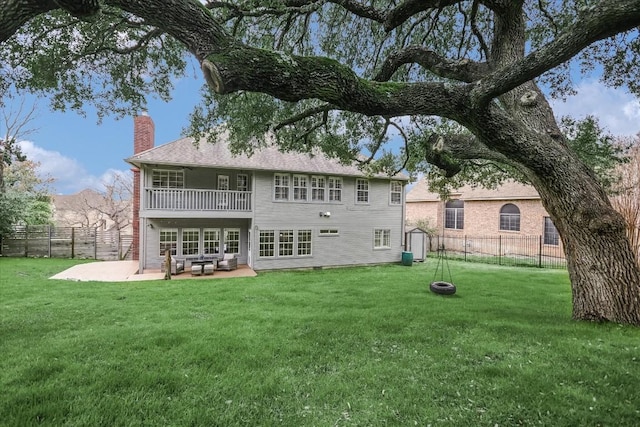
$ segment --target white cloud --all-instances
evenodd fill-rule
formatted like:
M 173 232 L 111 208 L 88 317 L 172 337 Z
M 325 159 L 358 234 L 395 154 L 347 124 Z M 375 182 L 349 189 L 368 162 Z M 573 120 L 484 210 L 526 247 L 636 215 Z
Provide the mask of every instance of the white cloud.
M 595 80 L 583 80 L 576 88 L 577 94 L 567 98 L 567 101 L 552 100 L 551 104 L 557 117 L 568 115 L 577 119 L 581 119 L 588 115 L 596 117 L 601 125 L 610 133 L 617 136 L 635 136 L 640 130 L 640 101 L 632 95 L 620 89 L 610 88 Z
M 55 180 L 52 186 L 57 193 L 66 194 L 73 194 L 87 188 L 100 190 L 104 188 L 103 182 L 110 182 L 114 175 L 128 172 L 123 170 L 108 169 L 99 176 L 92 175 L 75 159 L 66 156 L 56 151 L 50 151 L 38 146 L 31 141 L 21 141 L 20 144 L 21 149 L 28 159 L 39 163 L 38 172 L 43 178 L 50 177 Z

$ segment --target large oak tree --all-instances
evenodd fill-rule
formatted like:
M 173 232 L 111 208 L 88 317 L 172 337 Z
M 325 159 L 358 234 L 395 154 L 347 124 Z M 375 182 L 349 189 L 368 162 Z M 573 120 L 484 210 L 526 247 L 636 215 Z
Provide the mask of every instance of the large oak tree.
M 269 130 L 285 149 L 305 150 L 317 145 L 330 154 L 347 158 L 364 148 L 374 151 L 396 131 L 405 139 L 407 155 L 419 155 L 451 177 L 477 161 L 505 166 L 535 185 L 564 242 L 572 286 L 574 319 L 619 322 L 640 325 L 640 273 L 634 261 L 621 216 L 614 210 L 593 172 L 571 150 L 560 130 L 546 97 L 549 93 L 561 96 L 571 90 L 572 64 L 602 71 L 605 81 L 639 92 L 640 0 L 528 0 L 258 0 L 201 2 L 192 0 L 0 0 L 0 39 L 4 61 L 3 76 L 20 88 L 54 92 L 54 107 L 80 108 L 85 102 L 94 102 L 101 111 L 125 112 L 144 103 L 144 97 L 153 92 L 164 98 L 169 96 L 172 76 L 180 75 L 185 66 L 185 51 L 198 61 L 210 90 L 192 116 L 194 130 L 204 130 L 223 120 L 228 123 L 233 141 L 260 141 Z M 459 125 L 465 132 L 433 134 L 437 117 Z

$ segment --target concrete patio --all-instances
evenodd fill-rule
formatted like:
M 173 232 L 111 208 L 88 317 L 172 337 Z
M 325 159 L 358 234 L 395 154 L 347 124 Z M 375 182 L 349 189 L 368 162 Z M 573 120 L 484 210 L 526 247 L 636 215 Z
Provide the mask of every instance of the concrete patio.
M 142 274 L 138 274 L 138 269 L 139 263 L 136 261 L 104 261 L 100 262 L 94 262 L 76 265 L 49 278 L 51 279 L 81 281 L 93 281 L 116 282 L 154 280 L 164 280 L 164 274 L 158 270 L 145 270 Z M 246 265 L 239 265 L 236 270 L 228 271 L 216 270 L 213 275 L 193 276 L 187 271 L 177 275 L 172 275 L 172 279 L 178 280 L 187 279 L 199 280 L 218 279 L 241 277 L 254 277 L 258 274 Z

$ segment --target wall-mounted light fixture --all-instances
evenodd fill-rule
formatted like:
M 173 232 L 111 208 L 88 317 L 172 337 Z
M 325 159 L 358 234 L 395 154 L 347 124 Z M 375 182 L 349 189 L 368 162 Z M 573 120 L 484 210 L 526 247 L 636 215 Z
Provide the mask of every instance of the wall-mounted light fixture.
M 147 227 L 151 228 L 149 229 L 154 229 L 154 227 L 152 223 L 147 224 Z
M 331 215 L 332 214 L 328 211 L 326 212 L 320 212 L 319 215 L 321 217 L 330 217 Z

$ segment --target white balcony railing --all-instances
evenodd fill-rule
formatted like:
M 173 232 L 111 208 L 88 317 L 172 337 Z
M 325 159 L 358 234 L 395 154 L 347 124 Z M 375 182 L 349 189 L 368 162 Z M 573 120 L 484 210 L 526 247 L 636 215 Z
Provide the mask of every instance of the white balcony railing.
M 171 210 L 194 211 L 239 211 L 246 212 L 251 211 L 251 192 L 245 191 L 227 191 L 195 189 L 169 189 L 145 188 L 145 203 L 143 208 L 151 210 Z

